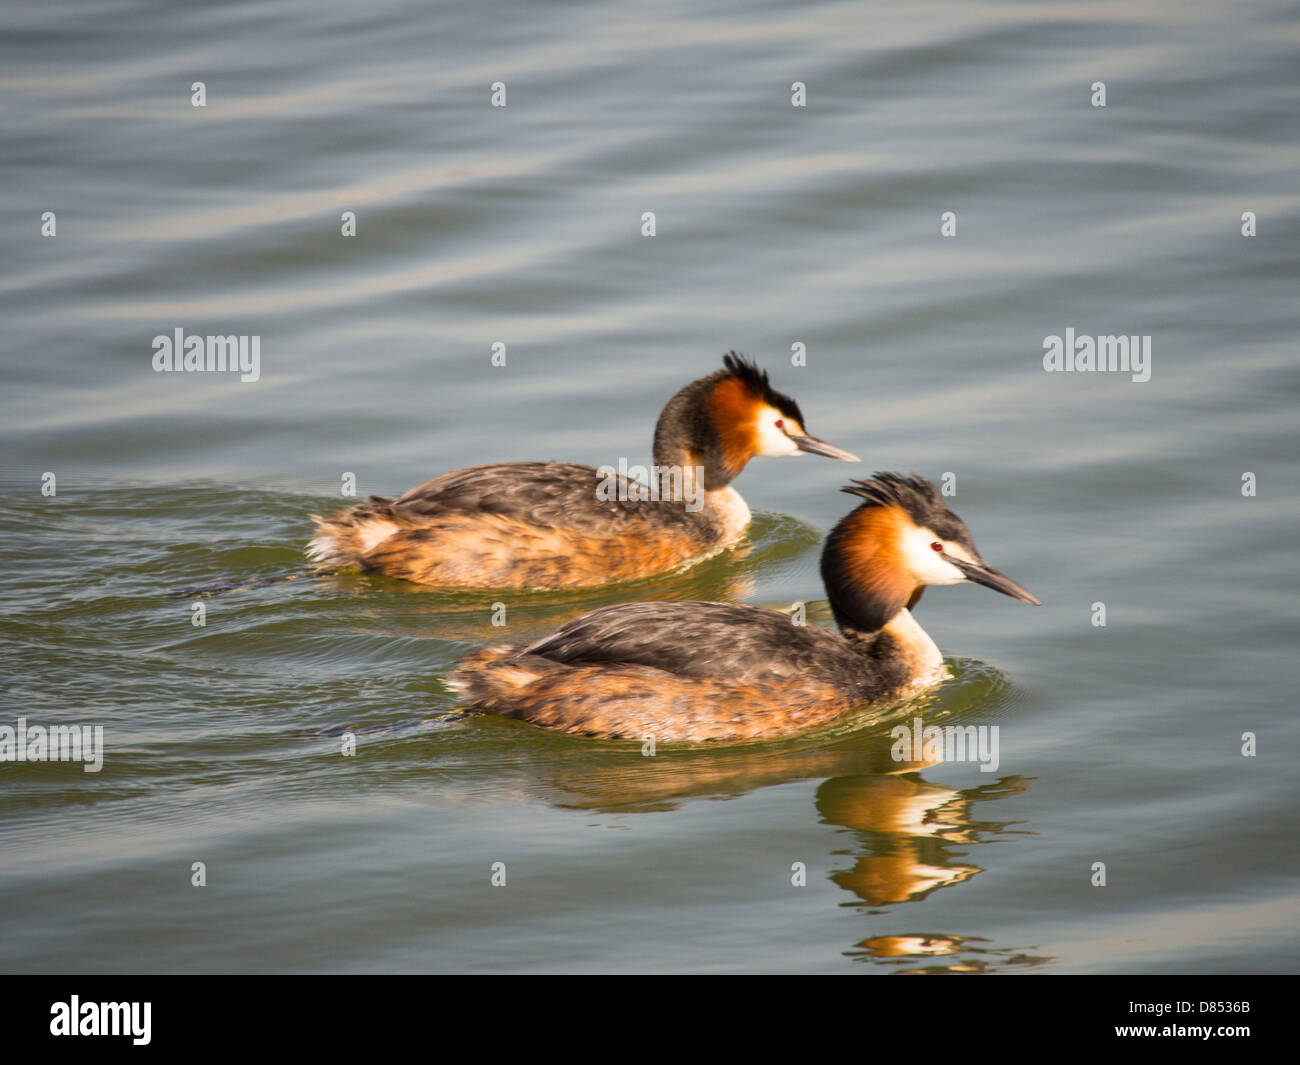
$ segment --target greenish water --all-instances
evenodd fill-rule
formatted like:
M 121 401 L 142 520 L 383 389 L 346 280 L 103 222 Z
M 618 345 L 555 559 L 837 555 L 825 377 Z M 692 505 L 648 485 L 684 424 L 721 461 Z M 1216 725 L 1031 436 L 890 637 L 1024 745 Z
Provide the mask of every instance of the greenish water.
M 7 690 L 0 723 L 101 724 L 107 752 L 98 774 L 69 763 L 0 763 L 0 971 L 1294 972 L 1300 968 L 1297 800 L 1297 335 L 1300 13 L 1285 3 L 826 4 L 482 5 L 110 4 L 13 8 L 0 38 L 1 256 L 0 654 Z M 1037 610 L 975 587 L 929 590 L 917 615 L 948 656 L 954 678 L 928 698 L 785 743 L 658 751 L 558 736 L 507 720 L 459 714 L 442 678 L 472 648 L 531 639 L 586 609 L 639 596 L 808 604 L 812 622 L 830 623 L 816 566 L 821 536 L 852 504 L 837 486 L 873 468 L 956 475 L 954 504 L 986 557 L 1040 596 Z M 665 579 L 588 594 L 451 594 L 358 575 L 281 580 L 198 599 L 191 589 L 301 573 L 311 514 L 340 504 L 345 473 L 364 499 L 473 462 L 514 459 L 647 463 L 653 422 L 665 399 L 733 347 L 756 356 L 801 403 L 811 431 L 864 456 L 862 468 L 816 459 L 754 461 L 737 484 L 757 515 L 747 547 Z M 260 336 L 260 379 L 153 372 L 151 339 L 175 331 Z M 999 765 L 896 763 L 888 730 L 912 718 L 999 727 Z M 1043 340 L 1066 332 L 1152 336 L 1151 378 L 1043 371 Z M 791 82 L 807 83 L 808 107 L 790 106 Z M 939 236 L 942 211 L 957 212 L 957 236 Z

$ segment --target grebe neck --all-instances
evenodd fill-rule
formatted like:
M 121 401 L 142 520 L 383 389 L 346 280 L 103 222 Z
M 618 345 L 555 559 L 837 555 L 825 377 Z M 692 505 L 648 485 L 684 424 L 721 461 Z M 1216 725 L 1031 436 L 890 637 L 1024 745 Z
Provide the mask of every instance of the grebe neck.
M 879 629 L 865 631 L 841 624 L 841 633 L 855 652 L 877 663 L 883 673 L 891 678 L 891 685 L 900 687 L 913 684 L 929 684 L 944 678 L 945 672 L 942 654 L 933 640 L 919 624 L 909 609 L 903 608 Z
M 714 375 L 687 385 L 669 400 L 656 423 L 653 451 L 655 465 L 661 469 L 689 470 L 691 476 L 701 480 L 705 493 L 713 493 L 725 488 L 741 470 L 728 465 L 723 459 L 721 438 L 708 410 L 708 398 L 720 375 Z
M 656 467 L 651 476 L 659 479 L 660 498 L 685 507 L 707 526 L 711 539 L 720 544 L 729 543 L 739 538 L 750 523 L 751 512 L 742 496 L 732 487 L 726 484 L 710 488 L 704 465 L 695 452 L 684 450 L 677 456 L 677 461 L 665 464 L 657 456 Z

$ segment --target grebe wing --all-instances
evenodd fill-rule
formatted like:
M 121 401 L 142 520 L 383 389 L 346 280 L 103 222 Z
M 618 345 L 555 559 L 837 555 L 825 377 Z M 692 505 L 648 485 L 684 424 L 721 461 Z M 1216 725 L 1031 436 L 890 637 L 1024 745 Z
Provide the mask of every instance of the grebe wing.
M 567 622 L 554 633 L 526 648 L 525 652 L 563 663 L 606 663 L 641 664 L 683 676 L 721 678 L 742 682 L 770 682 L 797 678 L 838 678 L 856 666 L 854 655 L 841 637 L 815 624 L 796 625 L 788 614 L 746 605 L 709 602 L 671 601 L 626 603 L 602 608 Z
M 662 506 L 636 499 L 601 499 L 596 491 L 605 478 L 596 468 L 582 464 L 549 462 L 517 462 L 472 466 L 435 477 L 409 490 L 392 504 L 407 513 L 429 518 L 470 513 L 486 513 L 512 518 L 540 526 L 586 527 L 606 534 L 624 527 L 637 527 L 647 516 L 647 507 L 655 509 L 655 519 L 688 526 L 692 515 L 681 506 Z

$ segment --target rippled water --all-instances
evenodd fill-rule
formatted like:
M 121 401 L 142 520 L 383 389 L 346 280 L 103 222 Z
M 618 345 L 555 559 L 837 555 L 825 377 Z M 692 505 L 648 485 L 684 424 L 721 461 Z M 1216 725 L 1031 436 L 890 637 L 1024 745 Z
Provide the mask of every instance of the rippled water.
M 515 970 L 1227 972 L 1300 970 L 1296 798 L 1296 442 L 1300 15 L 1285 3 L 715 4 L 196 5 L 109 3 L 11 6 L 0 41 L 3 573 L 0 596 L 6 722 L 102 724 L 108 751 L 99 774 L 64 763 L 0 764 L 0 969 L 11 971 Z M 297 579 L 312 514 L 339 503 L 343 475 L 382 495 L 472 462 L 517 458 L 644 462 L 663 400 L 733 347 L 755 355 L 801 403 L 812 431 L 863 455 L 867 468 L 955 474 L 958 510 L 986 557 L 1040 595 L 1037 611 L 977 588 L 932 589 L 918 615 L 949 657 L 954 679 L 921 702 L 787 743 L 659 752 L 558 736 L 507 720 L 458 714 L 441 679 L 464 652 L 501 639 L 487 594 L 448 594 L 363 576 Z M 662 581 L 586 594 L 509 596 L 509 639 L 525 640 L 586 609 L 636 596 L 810 603 L 812 619 L 829 624 L 816 566 L 820 537 L 852 504 L 835 490 L 856 469 L 807 458 L 755 461 L 737 484 L 758 514 L 748 547 Z M 999 726 L 1000 767 L 894 762 L 888 728 L 918 712 L 929 722 Z M 175 331 L 260 336 L 260 379 L 153 372 L 151 339 Z M 1152 336 L 1152 378 L 1043 372 L 1043 340 L 1066 332 Z M 259 581 L 202 599 L 184 590 Z

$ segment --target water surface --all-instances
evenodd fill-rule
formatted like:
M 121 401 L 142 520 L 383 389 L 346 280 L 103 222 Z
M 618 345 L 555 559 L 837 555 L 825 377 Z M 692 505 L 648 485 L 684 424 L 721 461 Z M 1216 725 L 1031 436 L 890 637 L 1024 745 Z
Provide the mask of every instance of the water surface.
M 0 479 L 0 652 L 7 681 L 2 722 L 100 723 L 109 749 L 99 774 L 64 763 L 0 765 L 0 970 L 13 971 L 1263 972 L 1300 969 L 1296 801 L 1296 439 L 1300 17 L 1285 3 L 729 4 L 306 4 L 168 5 L 115 1 L 11 7 L 1 36 Z M 636 596 L 808 604 L 813 622 L 829 623 L 816 563 L 821 535 L 852 505 L 837 486 L 875 468 L 955 476 L 957 509 L 986 557 L 1044 600 L 1036 611 L 977 587 L 930 590 L 917 614 L 948 656 L 954 679 L 919 705 L 785 743 L 660 752 L 551 735 L 508 720 L 458 716 L 442 678 L 469 649 L 537 636 L 579 611 Z M 812 431 L 864 456 L 863 468 L 814 459 L 755 461 L 737 484 L 758 516 L 746 548 L 662 581 L 585 594 L 507 596 L 507 631 L 490 624 L 496 594 L 446 594 L 366 576 L 281 580 L 205 599 L 202 628 L 181 588 L 299 573 L 312 514 L 339 504 L 346 473 L 363 499 L 472 462 L 511 459 L 648 462 L 653 421 L 666 398 L 733 348 L 755 355 L 801 403 Z M 894 762 L 888 729 L 916 711 L 928 722 L 999 726 L 1000 766 Z M 260 379 L 153 372 L 151 339 L 175 331 L 261 337 Z M 1152 378 L 1043 372 L 1043 338 L 1065 332 L 1152 336 Z

